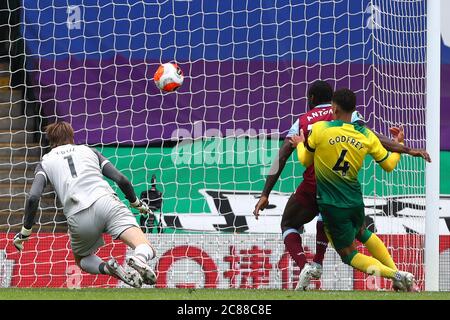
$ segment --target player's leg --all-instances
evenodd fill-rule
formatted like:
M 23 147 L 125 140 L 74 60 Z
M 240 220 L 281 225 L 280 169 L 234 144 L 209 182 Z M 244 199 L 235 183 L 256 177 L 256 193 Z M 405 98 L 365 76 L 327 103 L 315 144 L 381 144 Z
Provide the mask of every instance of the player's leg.
M 97 220 L 95 210 L 91 207 L 72 216 L 69 216 L 67 220 L 71 241 L 71 245 L 74 255 L 76 264 L 84 271 L 91 274 L 100 274 L 109 275 L 121 280 L 129 285 L 137 288 L 142 286 L 142 280 L 137 272 L 128 272 L 123 269 L 114 258 L 106 262 L 96 255 L 95 253 L 104 243 L 102 236 L 102 230 L 104 225 Z
M 103 210 L 105 217 L 105 230 L 115 239 L 119 239 L 134 250 L 134 254 L 127 258 L 127 263 L 138 272 L 142 277 L 143 282 L 146 284 L 152 285 L 156 283 L 156 275 L 149 265 L 150 260 L 154 258 L 156 254 L 145 235 L 140 228 L 135 218 L 129 209 L 115 196 L 112 195 L 104 198 L 103 205 L 108 210 Z
M 364 227 L 358 233 L 356 237 L 358 241 L 360 241 L 367 248 L 371 255 L 385 265 L 391 268 L 396 270 L 398 269 L 389 252 L 382 240 L 375 234 L 371 232 L 371 231 Z
M 390 279 L 394 282 L 394 288 L 398 291 L 416 291 L 414 276 L 410 273 L 390 268 L 381 263 L 380 261 L 372 257 L 360 253 L 354 248 L 348 247 L 337 251 L 341 256 L 343 262 L 367 274 L 381 276 L 385 278 Z
M 317 213 L 317 208 L 313 208 L 309 202 L 308 204 L 308 198 L 305 192 L 297 192 L 292 194 L 287 203 L 282 216 L 281 226 L 284 242 L 287 250 L 300 269 L 304 267 L 307 262 L 302 243 L 302 239 L 299 231 L 303 226 L 305 224 L 313 220 Z
M 156 284 L 156 275 L 149 265 L 150 260 L 154 258 L 156 254 L 155 251 L 149 242 L 140 228 L 134 226 L 129 228 L 122 233 L 119 238 L 125 243 L 132 248 L 134 248 L 134 255 L 127 257 L 127 261 L 128 265 L 138 271 L 141 275 L 145 284 L 152 285 Z
M 313 278 L 318 280 L 322 276 L 323 268 L 322 266 L 324 257 L 328 246 L 328 239 L 325 232 L 322 219 L 320 214 L 318 214 L 318 219 L 316 225 L 316 249 L 314 257 L 312 262 L 305 264 L 304 268 L 302 269 L 297 287 L 297 289 L 302 289 L 306 290 L 310 282 Z M 308 205 L 309 209 L 305 212 L 311 213 L 312 212 L 316 213 L 319 212 L 317 205 L 316 196 L 316 192 L 307 192 L 299 193 L 301 188 L 297 189 L 297 193 L 302 195 L 299 199 L 303 199 L 303 203 Z M 305 220 L 301 221 L 304 225 L 313 219 L 312 215 L 307 215 Z
M 134 250 L 136 255 L 140 256 L 140 258 L 146 261 L 150 261 L 156 256 L 156 252 L 140 228 L 140 227 L 132 225 L 121 233 L 119 237 L 122 241 Z
M 106 262 L 98 256 L 93 254 L 83 257 L 75 255 L 75 259 L 78 266 L 84 271 L 91 274 L 98 274 L 109 275 L 114 277 L 135 288 L 141 288 L 143 280 L 137 271 L 128 272 L 121 266 L 115 258 L 112 258 Z
M 106 262 L 96 255 L 95 254 L 91 254 L 87 256 L 80 256 L 78 255 L 74 252 L 75 261 L 78 267 L 79 267 L 84 271 L 90 274 L 97 274 L 112 275 L 109 270 L 106 266 Z
M 299 278 L 298 289 L 306 289 L 309 285 L 311 279 L 320 279 L 322 275 L 323 271 L 323 266 L 322 268 L 324 258 L 328 245 L 329 240 L 325 232 L 324 225 L 320 213 L 318 216 L 318 220 L 316 224 L 316 251 L 312 262 L 306 264 L 301 273 Z
M 297 225 L 302 227 L 314 219 L 318 214 L 318 218 L 316 226 L 316 251 L 312 262 L 307 266 L 311 271 L 313 277 L 319 279 L 322 272 L 322 266 L 325 253 L 328 246 L 328 240 L 323 227 L 323 222 L 319 213 L 316 197 L 316 192 L 310 189 L 310 187 L 304 187 L 301 183 L 295 194 L 295 198 L 301 209 L 295 209 L 299 211 L 292 211 L 293 215 L 289 222 L 292 225 Z
M 389 252 L 387 248 L 381 239 L 377 235 L 373 233 L 369 230 L 367 228 L 363 227 L 358 233 L 356 238 L 367 248 L 371 255 L 383 264 L 394 270 L 398 270 L 398 269 Z M 399 271 L 404 277 L 400 280 L 393 279 L 393 289 L 396 291 L 416 291 L 414 280 L 414 276 L 410 273 Z
M 313 269 L 312 274 L 314 278 L 319 279 L 322 273 L 322 267 L 324 258 L 328 245 L 329 240 L 325 232 L 323 220 L 321 215 L 319 213 L 318 219 L 316 225 L 316 251 L 314 256 L 312 265 Z
M 356 246 L 354 241 L 356 236 L 364 222 L 364 207 L 358 208 L 352 208 L 346 209 L 323 205 L 320 209 L 322 213 L 324 224 L 329 234 L 334 247 L 340 256 L 343 262 L 358 270 L 371 275 L 376 274 L 385 278 L 402 280 L 402 276 L 397 270 L 387 267 L 378 260 L 374 258 L 360 253 L 356 250 Z
M 104 243 L 101 233 L 100 227 L 95 224 L 95 218 L 91 208 L 89 208 L 67 218 L 68 228 L 70 236 L 72 249 L 75 259 L 76 264 L 84 271 L 91 274 L 109 274 L 105 261 L 94 254 Z
M 299 268 L 302 270 L 307 261 L 302 244 L 302 239 L 299 232 L 298 227 L 295 227 L 290 224 L 290 217 L 295 215 L 298 211 L 298 205 L 296 200 L 294 194 L 292 194 L 287 203 L 285 208 L 283 212 L 281 224 L 282 234 L 283 239 L 286 249 Z
M 302 239 L 300 235 L 300 231 L 306 223 L 308 223 L 313 220 L 318 213 L 318 209 L 315 197 L 315 192 L 310 192 L 307 190 L 303 190 L 302 185 L 301 185 L 290 198 L 286 206 L 283 214 L 281 226 L 283 233 L 283 239 L 287 250 L 293 259 L 299 267 L 301 271 L 299 279 L 296 288 L 298 290 L 306 290 L 309 285 L 312 278 L 319 278 L 321 274 L 321 266 L 313 266 L 312 264 L 308 264 L 307 261 L 302 244 Z

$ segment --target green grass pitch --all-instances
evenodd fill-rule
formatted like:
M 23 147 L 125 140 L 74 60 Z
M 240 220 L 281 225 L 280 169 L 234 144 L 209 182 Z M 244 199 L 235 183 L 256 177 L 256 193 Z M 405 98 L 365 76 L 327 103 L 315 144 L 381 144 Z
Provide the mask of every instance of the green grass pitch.
M 315 291 L 303 292 L 283 290 L 239 290 L 235 289 L 229 290 L 201 289 L 194 290 L 186 289 L 46 289 L 25 289 L 10 288 L 6 289 L 0 289 L 0 300 L 41 300 L 45 299 L 52 300 L 450 300 L 450 292 L 432 292 L 410 293 L 347 291 Z

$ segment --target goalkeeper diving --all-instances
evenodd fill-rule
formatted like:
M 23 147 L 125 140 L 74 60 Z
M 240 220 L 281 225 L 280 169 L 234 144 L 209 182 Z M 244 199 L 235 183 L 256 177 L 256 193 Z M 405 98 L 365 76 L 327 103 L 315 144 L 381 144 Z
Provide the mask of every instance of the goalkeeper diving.
M 149 261 L 155 257 L 156 253 L 137 223 L 133 215 L 126 205 L 121 202 L 104 177 L 111 179 L 116 183 L 129 201 L 131 206 L 143 213 L 149 212 L 148 206 L 137 197 L 130 181 L 99 152 L 86 146 L 74 144 L 74 131 L 70 124 L 66 122 L 52 123 L 46 127 L 46 133 L 51 149 L 49 153 L 43 156 L 42 161 L 37 165 L 33 182 L 26 203 L 24 221 L 21 232 L 15 235 L 14 244 L 18 251 L 22 251 L 32 233 L 36 213 L 40 198 L 48 182 L 52 184 L 58 197 L 63 205 L 63 211 L 67 221 L 71 244 L 76 263 L 83 271 L 92 274 L 103 274 L 112 276 L 135 288 L 140 287 L 144 284 L 152 285 L 156 284 L 156 275 L 149 265 Z M 134 250 L 134 254 L 126 258 L 126 262 L 132 269 L 128 272 L 113 258 L 104 262 L 96 253 L 99 248 L 104 245 L 102 234 L 107 232 L 115 239 L 119 239 Z
M 343 262 L 367 274 L 374 274 L 393 280 L 395 289 L 402 291 L 415 291 L 414 275 L 410 273 L 398 270 L 391 256 L 383 242 L 373 233 L 366 228 L 363 198 L 357 172 L 361 169 L 366 154 L 370 154 L 377 163 L 386 171 L 390 172 L 395 168 L 400 159 L 400 154 L 395 152 L 390 153 L 384 148 L 376 135 L 369 129 L 351 121 L 353 113 L 356 107 L 356 96 L 351 90 L 342 89 L 335 92 L 332 99 L 334 121 L 321 121 L 313 124 L 306 142 L 302 130 L 299 135 L 291 137 L 292 145 L 296 147 L 299 160 L 304 166 L 310 166 L 313 162 L 317 185 L 317 202 L 323 219 L 325 230 L 333 246 L 340 256 Z M 368 250 L 372 256 L 367 256 L 357 251 L 355 239 L 359 240 Z M 403 144 L 404 137 L 403 130 L 394 133 L 394 141 Z

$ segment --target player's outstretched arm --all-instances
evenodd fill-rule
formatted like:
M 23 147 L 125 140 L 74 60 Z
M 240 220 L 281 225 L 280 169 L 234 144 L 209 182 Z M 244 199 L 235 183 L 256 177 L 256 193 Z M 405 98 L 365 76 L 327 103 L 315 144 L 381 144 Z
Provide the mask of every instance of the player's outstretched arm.
M 423 158 L 426 162 L 431 162 L 431 159 L 429 155 L 426 150 L 420 149 L 410 148 L 391 139 L 385 135 L 374 132 L 379 139 L 384 148 L 391 152 L 401 153 L 408 154 L 415 157 L 419 157 Z M 392 134 L 398 134 L 401 129 L 394 127 L 390 129 Z
M 395 152 L 393 152 L 386 158 L 380 162 L 378 162 L 379 164 L 385 171 L 390 172 L 394 170 L 398 163 L 400 159 L 400 154 Z
M 286 164 L 294 149 L 292 147 L 289 138 L 286 138 L 283 143 L 271 167 L 268 175 L 266 181 L 262 194 L 268 196 L 272 190 L 274 186 L 278 180 Z
M 126 176 L 121 173 L 105 156 L 95 149 L 90 149 L 96 154 L 99 160 L 99 165 L 101 169 L 104 176 L 114 181 L 119 187 L 124 194 L 127 200 L 131 203 L 135 202 L 137 199 L 134 189 L 131 183 Z
M 265 209 L 269 203 L 268 199 L 269 195 L 279 178 L 286 164 L 294 149 L 292 147 L 289 138 L 286 138 L 279 151 L 271 167 L 268 175 L 266 179 L 265 185 L 259 200 L 255 206 L 253 213 L 257 219 L 259 215 L 259 212 Z
M 102 174 L 106 177 L 114 181 L 119 187 L 132 207 L 138 209 L 142 213 L 148 213 L 150 209 L 149 209 L 147 205 L 139 199 L 136 195 L 133 187 L 131 183 L 126 176 L 121 173 L 115 166 L 109 162 L 103 165 Z
M 394 169 L 397 165 L 400 159 L 400 153 L 396 152 L 392 152 L 392 153 L 388 155 L 384 158 L 376 162 L 380 163 L 379 164 L 385 171 L 390 172 L 394 170 Z M 403 129 L 401 126 L 398 131 L 393 132 L 394 137 L 393 141 L 397 143 L 398 144 L 402 145 L 404 141 L 404 134 Z M 375 146 L 375 150 L 377 150 L 379 154 L 383 152 L 382 149 L 384 149 L 386 153 L 387 152 L 385 148 L 382 147 L 384 146 L 380 146 L 381 142 L 380 139 L 379 141 Z
M 40 198 L 46 185 L 46 177 L 41 174 L 37 174 L 34 179 L 26 202 L 25 209 L 24 223 L 22 228 L 20 232 L 15 235 L 14 240 L 14 244 L 17 250 L 22 251 L 23 249 L 23 243 L 28 240 L 28 239 L 31 234 L 34 223 L 35 217 L 39 203 Z
M 410 148 L 391 139 L 385 135 L 374 132 L 378 138 L 385 149 L 391 152 L 401 153 L 410 155 L 414 157 L 419 157 L 423 158 L 426 162 L 431 162 L 431 158 L 427 151 L 423 149 Z M 355 113 L 355 118 L 351 120 L 361 126 L 367 126 L 362 117 L 359 113 Z M 394 136 L 398 135 L 401 129 L 397 127 L 393 127 L 389 130 Z
M 112 180 L 117 184 L 120 189 L 124 194 L 127 200 L 131 203 L 135 202 L 137 199 L 134 189 L 131 183 L 126 176 L 121 173 L 115 166 L 108 162 L 103 166 L 102 170 L 102 174 L 106 177 Z

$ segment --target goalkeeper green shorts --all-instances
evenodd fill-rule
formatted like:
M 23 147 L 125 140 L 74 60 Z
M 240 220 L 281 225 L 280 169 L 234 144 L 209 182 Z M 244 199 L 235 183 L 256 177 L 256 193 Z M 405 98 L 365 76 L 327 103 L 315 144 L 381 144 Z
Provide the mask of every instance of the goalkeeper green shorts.
M 360 230 L 364 226 L 365 218 L 364 206 L 360 206 L 351 208 L 343 208 L 321 204 L 319 207 L 324 222 L 325 230 L 330 241 L 336 250 L 339 250 L 351 246 Z

